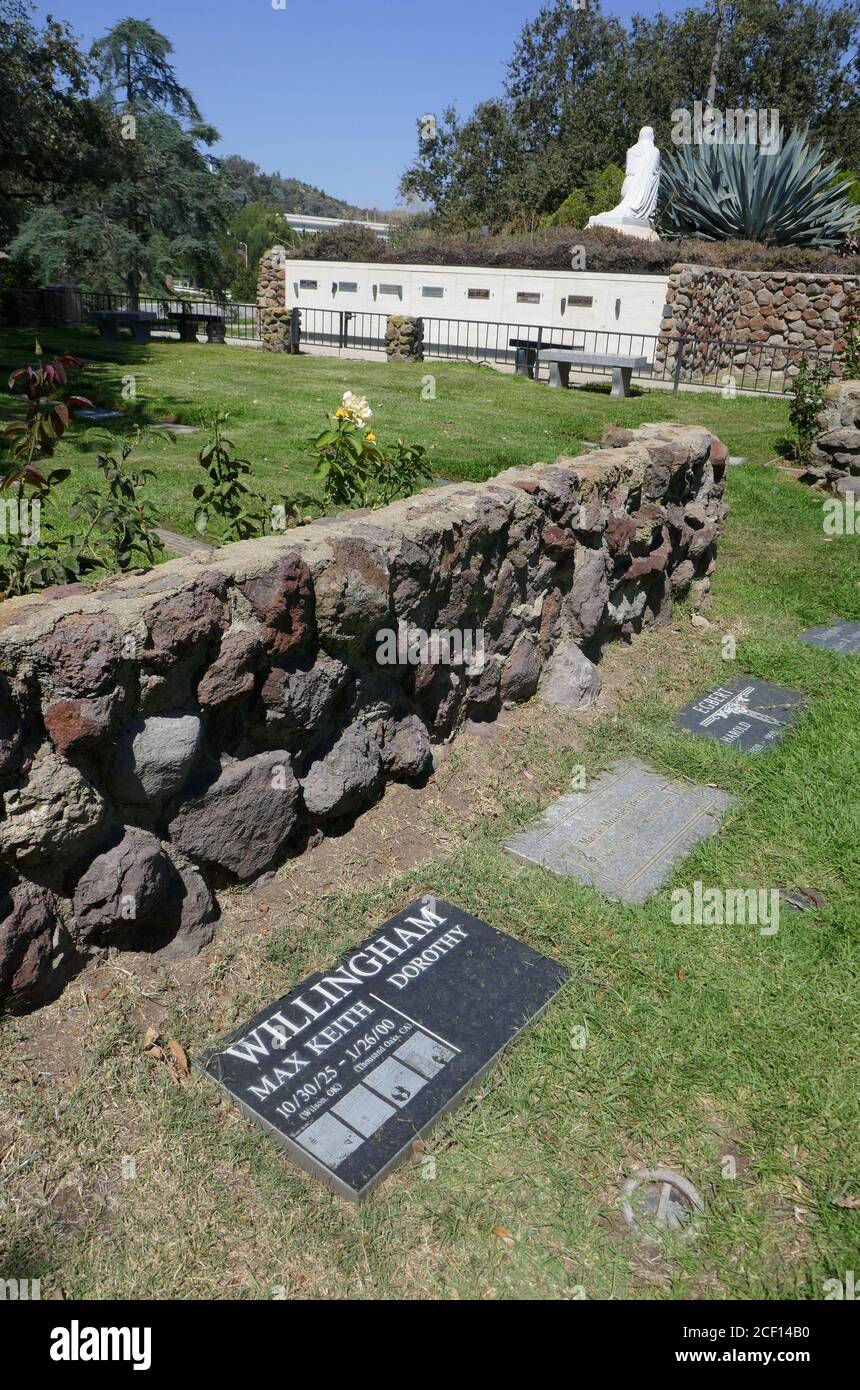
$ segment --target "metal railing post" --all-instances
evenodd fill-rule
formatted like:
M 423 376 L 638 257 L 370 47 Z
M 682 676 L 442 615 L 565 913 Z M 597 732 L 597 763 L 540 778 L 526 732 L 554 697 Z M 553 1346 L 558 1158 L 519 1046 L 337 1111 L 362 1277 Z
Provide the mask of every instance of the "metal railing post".
M 679 341 L 679 348 L 676 359 L 673 377 L 673 394 L 678 392 L 680 383 L 686 340 L 686 335 L 682 335 Z

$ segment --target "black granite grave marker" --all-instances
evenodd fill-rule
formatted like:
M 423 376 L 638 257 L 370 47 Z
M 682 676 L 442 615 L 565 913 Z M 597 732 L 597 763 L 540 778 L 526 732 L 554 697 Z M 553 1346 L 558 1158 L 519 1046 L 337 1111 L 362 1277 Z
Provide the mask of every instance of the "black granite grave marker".
M 802 640 L 808 644 L 843 655 L 860 653 L 860 622 L 843 620 L 831 626 L 810 629 L 801 634 Z
M 200 1060 L 200 1067 L 280 1143 L 297 1163 L 347 1198 L 360 1201 L 410 1150 L 412 1144 L 459 1101 L 519 1031 L 545 1008 L 568 976 L 566 968 L 448 903 L 427 897 L 398 913 L 328 971 L 312 975 L 276 1003 L 271 1004 Z
M 678 726 L 702 738 L 712 739 L 745 752 L 761 752 L 770 749 L 794 723 L 798 706 L 805 702 L 802 695 L 789 689 L 748 676 L 743 676 L 732 685 L 717 687 L 683 708 L 675 719 Z

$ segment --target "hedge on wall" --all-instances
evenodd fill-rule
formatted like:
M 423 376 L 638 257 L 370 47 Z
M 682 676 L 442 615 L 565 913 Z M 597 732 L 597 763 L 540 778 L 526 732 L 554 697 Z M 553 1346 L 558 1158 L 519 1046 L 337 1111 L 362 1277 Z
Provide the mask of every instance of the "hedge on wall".
M 478 233 L 446 236 L 427 229 L 396 237 L 391 246 L 366 228 L 348 224 L 304 240 L 300 247 L 286 251 L 287 259 L 341 260 L 375 263 L 462 265 L 544 270 L 571 270 L 571 246 L 584 247 L 586 271 L 667 275 L 674 264 L 681 262 L 731 269 L 753 269 L 777 271 L 810 270 L 848 274 L 860 273 L 860 256 L 841 256 L 834 251 L 818 251 L 807 248 L 767 246 L 754 242 L 684 240 L 651 242 L 624 236 L 607 227 L 585 231 L 573 227 L 544 229 L 531 235 L 500 235 L 484 237 Z

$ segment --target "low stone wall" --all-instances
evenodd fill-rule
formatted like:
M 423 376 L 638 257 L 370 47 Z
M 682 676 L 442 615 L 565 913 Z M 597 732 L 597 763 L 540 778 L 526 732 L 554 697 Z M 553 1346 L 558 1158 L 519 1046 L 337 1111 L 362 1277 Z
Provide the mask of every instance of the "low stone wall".
M 386 352 L 389 361 L 424 361 L 424 319 L 415 317 L 398 315 L 388 317 L 386 329 Z
M 265 253 L 260 260 L 257 301 L 260 308 L 261 334 L 264 351 L 289 352 L 293 350 L 290 332 L 290 311 L 286 306 L 286 254 L 284 246 L 275 246 Z
M 590 661 L 603 639 L 667 620 L 674 594 L 706 595 L 724 514 L 725 447 L 702 428 L 649 424 L 636 431 L 610 431 L 605 450 L 503 473 L 485 484 L 446 485 L 372 513 L 351 513 L 287 533 L 191 556 L 87 590 L 82 585 L 4 603 L 0 616 L 0 1002 L 19 1008 L 48 996 L 88 954 L 108 945 L 171 952 L 194 950 L 211 938 L 217 911 L 212 889 L 221 880 L 251 882 L 301 847 L 310 830 L 355 814 L 379 795 L 387 779 L 420 779 L 432 766 L 432 742 L 450 735 L 464 718 L 493 718 L 503 702 L 527 699 L 538 691 L 569 706 L 592 694 L 600 679 Z
M 843 492 L 851 491 L 860 494 L 860 380 L 833 382 L 826 388 L 824 409 L 817 418 L 819 431 L 812 448 L 809 466 L 803 480 L 820 484 L 831 490 Z
M 695 343 L 686 345 L 681 381 L 695 374 L 737 370 L 739 378 L 744 365 L 755 367 L 760 358 L 763 372 L 771 369 L 784 380 L 794 377 L 803 349 L 839 353 L 844 346 L 843 330 L 850 292 L 860 284 L 857 277 L 830 273 L 723 270 L 705 266 L 678 264 L 672 267 L 663 313 L 656 361 L 673 365 L 677 357 L 680 336 L 733 343 L 738 346 L 706 349 Z

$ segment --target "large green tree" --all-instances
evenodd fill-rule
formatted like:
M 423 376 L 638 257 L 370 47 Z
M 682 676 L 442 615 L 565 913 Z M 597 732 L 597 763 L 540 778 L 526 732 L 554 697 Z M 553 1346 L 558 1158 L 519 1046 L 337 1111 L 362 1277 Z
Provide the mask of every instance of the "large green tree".
M 191 93 L 179 83 L 169 57 L 173 52 L 171 42 L 147 21 L 127 18 L 116 25 L 92 46 L 91 55 L 103 93 L 116 110 L 140 113 L 147 110 L 170 110 L 178 117 L 201 123 L 201 114 Z
M 673 110 L 712 98 L 717 108 L 777 108 L 782 129 L 807 125 L 824 140 L 829 157 L 856 168 L 860 146 L 860 71 L 857 46 L 860 27 L 859 0 L 710 0 L 676 15 L 634 15 L 628 28 L 602 11 L 598 0 L 579 8 L 564 0 L 550 0 L 520 33 L 509 65 L 503 94 L 464 120 L 441 118 L 436 140 L 420 140 L 417 157 L 401 181 L 401 192 L 422 197 L 449 227 L 511 220 L 510 208 L 548 213 L 604 166 L 619 162 L 643 124 L 654 125 L 658 144 L 670 148 Z M 477 154 L 486 149 L 489 169 L 482 172 Z M 486 110 L 505 113 L 487 127 Z
M 242 302 L 255 302 L 257 297 L 257 285 L 260 260 L 264 252 L 278 243 L 285 246 L 298 244 L 299 239 L 278 209 L 259 202 L 250 202 L 237 207 L 231 216 L 224 240 L 224 256 L 233 269 L 229 285 L 234 300 Z
M 479 105 L 467 121 L 461 123 L 453 106 L 446 109 L 439 120 L 431 123 L 419 121 L 420 161 L 402 178 L 401 189 L 402 195 L 429 203 L 437 209 L 444 224 L 456 227 L 486 223 L 496 226 L 514 216 L 523 204 L 529 164 L 520 133 L 513 123 L 509 102 L 493 100 Z
M 206 152 L 218 137 L 217 132 L 203 121 L 192 94 L 180 85 L 170 60 L 172 44 L 146 21 L 125 19 L 94 45 L 90 56 L 99 85 L 99 104 L 118 133 L 122 160 L 108 188 L 84 184 L 71 199 L 47 201 L 31 214 L 11 248 L 13 255 L 24 255 L 45 278 L 69 274 L 93 289 L 115 289 L 122 283 L 134 305 L 143 287 L 164 288 L 168 277 L 179 272 L 191 276 L 214 291 L 222 290 L 233 269 L 224 256 L 223 236 L 232 207 L 228 180 Z
M 20 0 L 0 0 L 0 242 L 5 243 L 27 216 L 32 203 L 67 195 L 83 184 L 105 187 L 114 178 L 119 150 L 118 140 L 105 108 L 90 95 L 91 63 L 80 49 L 68 25 L 49 18 L 41 29 L 32 22 L 31 7 Z

